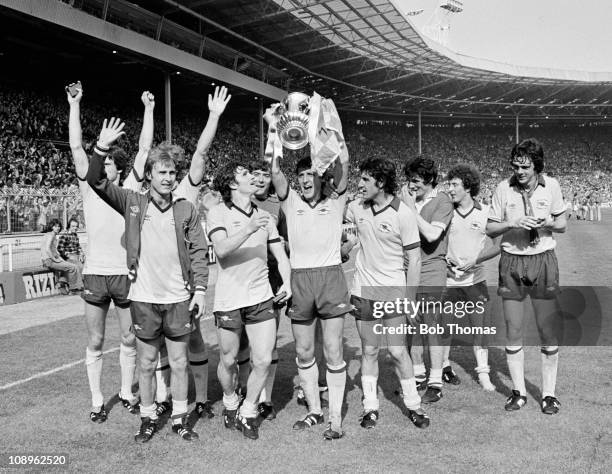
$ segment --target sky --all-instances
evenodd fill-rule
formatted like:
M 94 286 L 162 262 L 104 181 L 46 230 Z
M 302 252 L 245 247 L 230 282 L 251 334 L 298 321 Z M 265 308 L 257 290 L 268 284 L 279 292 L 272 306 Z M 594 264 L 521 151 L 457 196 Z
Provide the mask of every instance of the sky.
M 425 28 L 441 20 L 450 22 L 447 47 L 453 51 L 471 56 L 525 66 L 567 69 L 595 72 L 612 72 L 612 0 L 463 0 L 463 12 L 456 14 L 446 14 L 444 10 L 439 8 L 440 0 L 394 0 L 402 13 L 424 9 L 422 13 L 408 18 L 419 28 Z

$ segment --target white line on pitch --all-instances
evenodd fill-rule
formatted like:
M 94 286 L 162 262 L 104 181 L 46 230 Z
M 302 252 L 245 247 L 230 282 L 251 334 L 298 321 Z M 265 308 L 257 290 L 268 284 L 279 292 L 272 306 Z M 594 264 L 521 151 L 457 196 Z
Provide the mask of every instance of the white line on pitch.
M 0 387 L 0 391 L 6 390 L 11 388 L 28 382 L 37 379 L 68 369 L 85 362 L 85 359 L 81 359 L 76 361 L 72 362 L 44 372 L 39 373 L 24 379 L 9 383 Z M 118 351 L 119 350 L 119 346 L 116 347 L 103 352 L 103 354 L 106 354 Z M 214 318 L 211 314 L 210 316 L 202 317 L 201 320 L 209 320 Z
M 52 374 L 68 369 L 85 362 L 85 359 L 80 359 L 80 360 L 72 362 L 44 372 L 41 372 L 27 378 L 10 383 L 0 387 L 0 391 L 6 390 L 13 387 L 20 385 L 39 378 L 45 377 Z M 103 354 L 106 354 L 118 351 L 119 350 L 119 346 L 116 347 L 103 352 Z

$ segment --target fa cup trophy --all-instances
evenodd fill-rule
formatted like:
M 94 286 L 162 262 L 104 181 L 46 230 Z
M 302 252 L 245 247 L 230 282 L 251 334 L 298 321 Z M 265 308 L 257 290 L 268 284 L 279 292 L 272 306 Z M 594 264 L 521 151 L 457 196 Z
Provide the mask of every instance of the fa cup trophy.
M 292 150 L 299 150 L 310 144 L 310 155 L 313 165 L 313 169 L 321 176 L 338 157 L 340 162 L 348 161 L 348 154 L 344 140 L 341 123 L 335 106 L 332 100 L 323 98 L 315 92 L 312 97 L 300 92 L 292 92 L 280 103 L 274 104 L 265 111 L 264 118 L 268 124 L 268 139 L 265 152 L 265 159 L 271 160 L 273 156 L 282 158 L 282 147 Z
M 290 150 L 298 150 L 308 145 L 309 105 L 310 97 L 304 93 L 294 92 L 288 95 L 273 113 L 273 118 L 275 125 L 281 144 L 286 148 Z M 269 125 L 272 126 L 271 121 L 267 119 Z

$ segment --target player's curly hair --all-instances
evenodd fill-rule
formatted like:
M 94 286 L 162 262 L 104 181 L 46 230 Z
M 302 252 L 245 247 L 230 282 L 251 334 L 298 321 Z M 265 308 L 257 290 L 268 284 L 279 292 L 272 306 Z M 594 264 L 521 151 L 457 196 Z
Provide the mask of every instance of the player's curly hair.
M 365 172 L 373 178 L 378 183 L 382 183 L 382 188 L 386 194 L 394 195 L 396 192 L 398 187 L 397 182 L 397 173 L 395 164 L 391 161 L 385 158 L 367 158 L 358 166 L 361 173 Z
M 451 168 L 447 175 L 447 180 L 451 180 L 456 178 L 461 180 L 464 188 L 469 191 L 472 198 L 474 198 L 479 194 L 480 190 L 481 175 L 475 167 L 469 164 L 461 163 Z
M 425 184 L 431 184 L 433 188 L 438 185 L 437 181 L 438 175 L 436 163 L 432 159 L 423 157 L 418 157 L 406 164 L 404 169 L 405 175 L 408 179 L 416 176 L 421 178 Z
M 529 138 L 523 140 L 512 148 L 510 156 L 510 162 L 512 163 L 517 158 L 529 158 L 533 164 L 536 173 L 541 173 L 544 168 L 544 154 L 542 146 L 539 141 L 534 138 Z
M 238 167 L 247 167 L 243 164 L 236 161 L 231 161 L 223 164 L 216 169 L 213 180 L 213 189 L 221 194 L 223 201 L 227 203 L 231 202 L 231 192 L 232 190 L 231 185 L 236 183 L 236 171 Z
M 179 170 L 181 164 L 185 158 L 184 151 L 182 147 L 165 142 L 159 145 L 150 151 L 144 168 L 145 178 L 150 181 L 150 178 L 146 176 L 149 175 L 157 163 L 168 164 L 172 163 L 177 171 Z

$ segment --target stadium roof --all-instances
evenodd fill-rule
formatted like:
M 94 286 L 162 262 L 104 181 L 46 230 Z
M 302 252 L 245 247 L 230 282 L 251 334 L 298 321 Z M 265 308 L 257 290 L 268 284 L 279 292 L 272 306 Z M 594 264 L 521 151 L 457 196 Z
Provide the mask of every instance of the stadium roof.
M 427 116 L 500 116 L 594 118 L 612 116 L 612 73 L 594 73 L 517 67 L 458 55 L 421 35 L 390 0 L 155 0 L 76 0 L 75 6 L 111 22 L 127 27 L 190 51 L 207 59 L 288 90 L 318 91 L 323 96 L 332 97 L 340 109 L 396 115 L 413 114 L 420 110 Z

